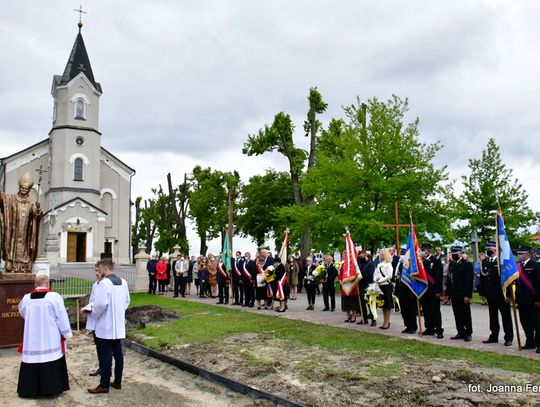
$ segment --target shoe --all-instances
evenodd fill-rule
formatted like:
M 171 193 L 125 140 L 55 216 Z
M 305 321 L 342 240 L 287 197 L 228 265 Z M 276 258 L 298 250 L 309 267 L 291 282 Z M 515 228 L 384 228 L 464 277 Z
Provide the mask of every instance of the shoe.
M 426 331 L 422 332 L 422 336 L 434 336 L 435 334 L 435 332 L 430 330 L 424 330 Z
M 389 322 L 388 324 L 385 328 L 385 326 L 378 327 L 381 329 L 389 329 L 389 328 L 391 324 Z
M 409 334 L 414 334 L 416 333 L 416 329 L 412 329 L 413 328 L 409 329 L 405 329 L 400 333 Z
M 538 354 L 540 354 L 540 347 L 537 347 L 536 352 Z
M 285 312 L 285 309 L 281 310 L 280 309 L 276 310 L 276 312 L 280 312 L 281 313 Z
M 177 295 L 173 295 L 172 298 L 178 298 L 178 296 Z
M 261 310 L 261 306 L 259 306 L 258 305 L 257 310 Z
M 356 317 L 354 320 L 350 320 L 349 323 L 356 323 Z
M 331 312 L 334 312 L 335 310 L 335 308 L 331 308 Z
M 111 382 L 110 384 L 110 388 L 111 387 L 115 389 L 120 390 L 121 388 L 121 384 L 117 384 L 116 382 Z
M 443 333 L 442 332 L 438 332 L 440 333 L 437 333 L 436 337 L 439 339 L 443 339 L 444 337 Z
M 348 323 L 350 322 L 350 319 L 348 319 L 343 322 Z
M 520 349 L 524 350 L 533 349 L 537 348 L 533 345 L 531 345 L 526 344 Z
M 325 308 L 321 311 L 329 311 L 329 308 Z
M 102 369 L 98 368 L 93 372 L 88 375 L 91 376 L 97 376 L 101 374 L 101 370 Z
M 107 393 L 109 392 L 109 388 L 106 388 L 98 386 L 94 388 L 88 388 L 88 392 L 92 394 L 98 394 Z
M 512 341 L 508 340 L 505 340 L 504 345 L 505 346 L 510 346 L 512 345 Z
M 463 339 L 465 338 L 459 334 L 456 335 L 449 338 L 452 340 L 456 340 Z
M 219 301 L 215 304 L 223 304 L 223 301 Z
M 376 320 L 373 320 L 371 323 L 371 327 L 373 327 L 377 326 L 377 324 Z
M 234 302 L 230 305 L 240 305 L 236 302 Z
M 465 342 L 469 342 L 473 339 L 472 338 L 471 336 L 467 336 L 463 338 Z
M 361 320 L 357 322 L 358 325 L 362 325 L 365 323 L 363 322 L 365 321 Z
M 487 340 L 483 340 L 482 343 L 487 344 L 494 343 L 498 343 L 498 340 L 494 338 L 490 338 L 492 337 L 488 338 Z

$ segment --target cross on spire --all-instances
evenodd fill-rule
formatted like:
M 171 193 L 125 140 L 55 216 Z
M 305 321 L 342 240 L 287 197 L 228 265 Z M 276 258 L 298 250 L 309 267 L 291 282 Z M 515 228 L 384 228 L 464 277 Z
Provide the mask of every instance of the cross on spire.
M 82 20 L 82 14 L 86 14 L 88 13 L 82 10 L 82 5 L 80 5 L 79 9 L 75 9 L 73 10 L 79 13 L 79 23 L 78 21 L 79 32 L 79 34 L 83 25 Z

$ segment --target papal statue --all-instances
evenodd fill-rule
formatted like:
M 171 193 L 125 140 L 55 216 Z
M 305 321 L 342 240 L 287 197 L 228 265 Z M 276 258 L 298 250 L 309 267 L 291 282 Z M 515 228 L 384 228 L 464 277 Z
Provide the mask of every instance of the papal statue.
M 11 272 L 28 273 L 32 272 L 32 266 L 37 256 L 39 237 L 40 222 L 43 215 L 39 203 L 29 197 L 29 193 L 34 183 L 30 173 L 27 172 L 19 178 L 19 190 L 17 194 L 10 194 L 0 193 L 0 216 L 1 238 L 1 254 L 2 258 L 5 262 L 5 268 L 6 272 Z

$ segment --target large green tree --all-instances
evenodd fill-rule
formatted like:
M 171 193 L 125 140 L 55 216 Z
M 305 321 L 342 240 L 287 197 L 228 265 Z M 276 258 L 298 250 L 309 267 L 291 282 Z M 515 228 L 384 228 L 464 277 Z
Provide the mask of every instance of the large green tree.
M 288 220 L 292 230 L 310 225 L 312 230 L 315 249 L 330 250 L 343 246 L 342 235 L 346 226 L 350 227 L 355 242 L 373 249 L 396 242 L 394 229 L 382 227 L 395 222 L 394 201 L 399 201 L 400 212 L 399 223 L 408 224 L 410 212 L 421 237 L 424 232 L 432 239 L 449 233 L 448 205 L 445 195 L 446 168 L 436 168 L 433 161 L 441 147 L 440 143 L 426 144 L 421 142 L 418 128 L 419 119 L 405 125 L 404 117 L 408 109 L 408 101 L 394 96 L 384 103 L 374 98 L 362 104 L 359 100 L 354 104 L 345 108 L 345 119 L 332 119 L 327 129 L 323 131 L 318 143 L 315 166 L 310 169 L 303 183 L 302 192 L 315 198 L 312 206 L 283 208 L 279 213 Z M 406 230 L 402 230 L 401 243 L 405 240 Z
M 295 204 L 292 185 L 289 174 L 285 172 L 277 172 L 273 170 L 267 170 L 264 175 L 256 175 L 250 178 L 248 183 L 243 186 L 240 194 L 241 198 L 239 204 L 239 212 L 236 223 L 240 232 L 245 236 L 251 236 L 258 246 L 264 245 L 265 240 L 273 236 L 275 239 L 281 241 L 283 233 L 282 233 L 286 226 L 278 217 L 278 210 L 282 207 Z
M 464 190 L 455 201 L 457 223 L 456 234 L 461 240 L 466 241 L 470 239 L 473 232 L 477 233 L 483 245 L 493 239 L 495 234 L 495 214 L 499 203 L 505 219 L 505 225 L 510 241 L 514 247 L 523 243 L 529 243 L 529 228 L 536 225 L 539 219 L 539 214 L 532 211 L 527 202 L 529 196 L 523 187 L 513 175 L 512 169 L 506 167 L 501 158 L 499 147 L 492 137 L 483 151 L 480 159 L 469 159 L 470 175 L 461 177 Z
M 230 188 L 236 188 L 239 183 L 239 174 L 235 172 L 233 173 L 226 173 L 209 168 L 203 168 L 197 165 L 193 170 L 190 179 L 190 205 L 189 216 L 195 221 L 197 232 L 200 238 L 200 253 L 204 255 L 208 251 L 207 240 L 224 236 L 228 220 L 228 194 Z
M 316 87 L 310 89 L 308 97 L 309 107 L 304 125 L 306 136 L 310 138 L 310 148 L 309 153 L 295 145 L 294 138 L 294 125 L 289 114 L 282 112 L 276 114 L 271 125 L 266 125 L 254 135 L 249 135 L 248 139 L 243 148 L 243 153 L 249 155 L 259 155 L 269 152 L 276 151 L 286 157 L 289 165 L 289 174 L 293 190 L 295 205 L 299 207 L 312 205 L 313 201 L 313 196 L 303 194 L 301 186 L 302 178 L 305 172 L 306 160 L 308 169 L 315 165 L 315 153 L 321 125 L 316 114 L 321 114 L 328 108 Z M 301 250 L 304 255 L 308 253 L 311 245 L 311 231 L 309 225 L 303 225 L 299 235 Z

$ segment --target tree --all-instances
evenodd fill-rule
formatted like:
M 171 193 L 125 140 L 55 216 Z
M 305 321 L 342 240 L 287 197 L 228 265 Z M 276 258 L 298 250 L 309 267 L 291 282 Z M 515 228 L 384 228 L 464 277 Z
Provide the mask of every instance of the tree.
M 200 238 L 200 254 L 205 255 L 208 248 L 207 243 L 208 239 L 216 238 L 220 236 L 223 238 L 228 220 L 228 209 L 227 205 L 228 187 L 232 188 L 239 184 L 239 177 L 238 173 L 226 173 L 219 171 L 213 171 L 210 167 L 206 168 L 196 166 L 193 170 L 190 180 L 190 205 L 189 216 L 195 221 L 197 232 Z
M 267 170 L 264 175 L 256 175 L 250 178 L 248 183 L 243 186 L 240 194 L 241 198 L 239 205 L 240 214 L 237 217 L 236 223 L 243 236 L 251 236 L 258 246 L 262 246 L 268 237 L 272 236 L 281 239 L 282 232 L 286 226 L 278 217 L 278 210 L 282 207 L 295 204 L 292 185 L 289 175 L 285 172 L 277 172 L 273 170 Z
M 419 140 L 419 119 L 404 125 L 404 117 L 408 109 L 408 101 L 394 96 L 385 103 L 370 98 L 365 105 L 357 99 L 357 103 L 345 108 L 345 119 L 331 119 L 328 127 L 320 136 L 316 153 L 316 163 L 308 172 L 303 182 L 302 193 L 315 198 L 312 206 L 282 208 L 280 216 L 287 219 L 291 225 L 291 231 L 310 225 L 313 233 L 314 249 L 333 250 L 344 245 L 342 236 L 345 227 L 349 226 L 356 242 L 374 250 L 378 247 L 395 243 L 394 230 L 382 227 L 386 223 L 394 223 L 394 201 L 398 199 L 401 210 L 400 223 L 408 223 L 410 211 L 420 235 L 425 232 L 447 235 L 449 231 L 448 206 L 443 182 L 447 179 L 446 168 L 435 168 L 432 161 L 441 147 L 439 143 L 425 144 Z
M 494 139 L 490 138 L 480 159 L 469 159 L 470 176 L 462 176 L 464 191 L 455 201 L 457 219 L 461 221 L 456 228 L 456 234 L 462 241 L 468 241 L 472 233 L 476 232 L 484 244 L 494 239 L 495 233 L 495 215 L 498 204 L 497 198 L 505 220 L 505 227 L 510 241 L 515 248 L 519 244 L 530 243 L 528 237 L 528 229 L 539 221 L 539 214 L 532 211 L 527 203 L 528 195 L 521 184 L 514 178 L 512 169 L 507 168 L 501 158 L 499 148 Z
M 275 115 L 273 123 L 269 126 L 265 125 L 264 129 L 260 129 L 256 135 L 249 135 L 248 139 L 243 148 L 243 153 L 249 156 L 262 154 L 273 151 L 278 152 L 287 158 L 289 165 L 289 172 L 296 206 L 300 207 L 313 204 L 313 198 L 309 195 L 306 200 L 302 193 L 301 178 L 304 173 L 306 157 L 308 161 L 308 169 L 315 165 L 315 153 L 320 123 L 317 119 L 317 114 L 323 113 L 327 107 L 316 87 L 310 89 L 308 98 L 309 108 L 304 126 L 306 136 L 310 137 L 310 150 L 309 154 L 301 148 L 296 147 L 293 139 L 294 131 L 294 126 L 289 115 L 283 112 L 279 112 Z M 301 251 L 305 256 L 311 247 L 311 234 L 309 225 L 304 225 L 301 236 Z
M 142 197 L 137 197 L 134 204 L 135 210 L 135 220 L 132 226 L 132 242 L 133 260 L 138 251 L 138 247 L 140 243 L 144 243 L 146 247 L 146 252 L 150 254 L 152 247 L 153 241 L 156 231 L 157 226 L 155 220 L 157 216 L 155 208 L 155 204 L 153 200 L 142 200 Z M 144 202 L 144 207 L 140 204 Z

